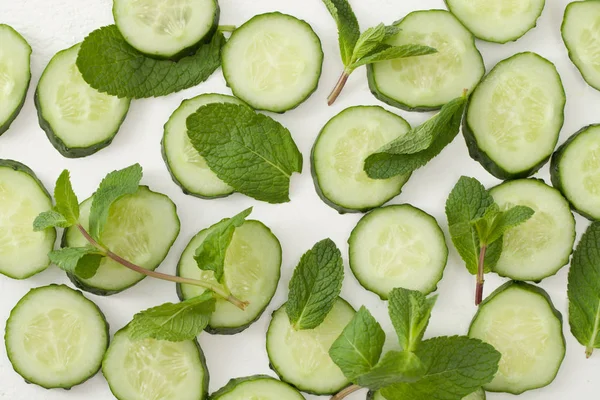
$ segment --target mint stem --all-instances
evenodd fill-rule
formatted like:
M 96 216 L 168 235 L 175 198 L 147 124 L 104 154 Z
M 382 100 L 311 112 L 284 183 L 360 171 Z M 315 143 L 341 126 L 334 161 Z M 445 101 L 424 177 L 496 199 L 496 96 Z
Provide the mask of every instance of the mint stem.
M 106 254 L 106 256 L 125 267 L 141 274 L 151 277 L 172 282 L 197 286 L 210 290 L 216 294 L 242 310 L 244 310 L 250 303 L 237 299 L 236 297 L 220 288 L 199 280 L 191 279 L 162 273 L 154 271 L 148 270 L 128 261 L 116 254 L 97 242 L 86 230 L 80 223 L 77 227 L 81 233 L 91 245 L 99 249 Z
M 336 85 L 331 93 L 328 98 L 328 105 L 331 106 L 337 99 L 341 93 L 350 75 L 351 71 L 345 69 L 341 76 L 340 77 Z
M 227 32 L 231 33 L 236 30 L 236 26 L 234 25 L 220 25 L 218 28 L 219 31 L 222 32 Z
M 594 351 L 594 348 L 590 346 L 586 348 L 586 358 L 588 358 L 589 359 L 592 355 Z
M 348 396 L 349 395 L 363 388 L 357 385 L 352 385 L 347 387 L 333 396 L 332 396 L 330 400 L 341 400 Z
M 486 245 L 482 245 L 480 249 L 477 277 L 476 295 L 475 298 L 475 305 L 478 306 L 481 304 L 483 298 L 484 278 L 484 268 L 485 258 L 487 247 Z

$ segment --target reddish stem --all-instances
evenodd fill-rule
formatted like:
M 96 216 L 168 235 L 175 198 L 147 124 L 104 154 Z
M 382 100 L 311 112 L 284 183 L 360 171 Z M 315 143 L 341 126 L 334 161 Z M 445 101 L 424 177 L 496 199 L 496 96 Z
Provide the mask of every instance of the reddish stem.
M 481 303 L 483 298 L 484 278 L 484 268 L 485 258 L 487 246 L 483 245 L 480 249 L 479 260 L 478 265 L 477 280 L 475 300 L 475 305 L 477 306 Z
M 331 106 L 337 99 L 341 93 L 350 75 L 350 73 L 346 70 L 344 70 L 337 83 L 327 100 L 328 100 L 328 105 Z
M 341 400 L 348 396 L 349 395 L 361 389 L 361 387 L 357 385 L 352 385 L 347 387 L 333 396 L 332 396 L 330 400 Z

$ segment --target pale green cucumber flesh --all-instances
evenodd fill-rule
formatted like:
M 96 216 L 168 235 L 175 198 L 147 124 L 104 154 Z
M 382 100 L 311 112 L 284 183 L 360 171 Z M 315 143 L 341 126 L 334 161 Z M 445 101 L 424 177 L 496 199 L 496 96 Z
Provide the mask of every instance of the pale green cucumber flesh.
M 266 375 L 256 375 L 248 377 L 233 379 L 228 382 L 224 387 L 211 395 L 211 400 L 306 400 L 296 389 L 285 383 Z

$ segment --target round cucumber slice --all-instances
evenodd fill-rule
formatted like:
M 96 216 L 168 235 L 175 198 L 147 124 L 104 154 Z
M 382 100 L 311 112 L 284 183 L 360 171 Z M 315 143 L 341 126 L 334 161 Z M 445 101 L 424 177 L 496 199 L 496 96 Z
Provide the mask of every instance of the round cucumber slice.
M 486 73 L 482 57 L 475 45 L 473 36 L 452 14 L 444 10 L 412 11 L 397 24 L 401 32 L 388 40 L 388 44 L 393 45 L 419 44 L 436 48 L 438 53 L 425 56 L 399 59 L 372 64 L 368 66 L 369 85 L 372 92 L 378 99 L 392 106 L 411 111 L 427 111 L 440 109 L 443 105 L 454 99 L 463 95 L 464 89 L 472 90 Z
M 311 155 L 312 173 L 316 190 L 324 202 L 340 212 L 364 212 L 382 205 L 400 193 L 403 186 L 408 180 L 411 174 L 383 180 L 370 179 L 364 171 L 364 162 L 367 157 L 387 143 L 407 133 L 411 126 L 402 118 L 377 106 L 349 107 L 331 119 L 322 130 L 316 140 Z
M 135 264 L 149 270 L 155 270 L 164 259 L 179 233 L 180 223 L 174 203 L 165 195 L 151 191 L 147 186 L 140 186 L 136 194 L 124 196 L 112 205 L 107 222 L 101 237 L 101 242 L 118 255 Z M 69 273 L 69 277 L 74 284 L 81 289 L 97 295 L 110 295 L 118 293 L 134 285 L 146 277 L 123 266 L 108 258 L 104 258 L 95 276 L 89 279 L 83 279 Z M 65 230 L 63 241 L 63 247 L 80 247 L 88 245 L 87 241 L 75 226 Z M 82 203 L 80 207 L 80 222 L 87 230 L 89 225 L 89 215 L 92 202 L 92 197 Z
M 600 2 L 594 1 L 574 1 L 567 5 L 561 30 L 563 40 L 568 50 L 570 59 L 579 70 L 585 81 L 595 89 L 600 90 L 600 34 Z
M 255 16 L 235 30 L 222 51 L 222 65 L 224 76 L 234 95 L 256 109 L 282 113 L 296 107 L 306 100 L 317 88 L 322 69 L 323 53 L 320 40 L 308 23 L 289 15 L 274 12 Z
M 487 342 L 496 348 L 502 355 L 498 372 L 493 381 L 483 387 L 486 391 L 497 392 L 505 392 L 517 395 L 527 391 L 547 386 L 555 379 L 565 355 L 566 347 L 562 323 L 562 315 L 555 309 L 549 296 L 542 288 L 522 282 L 511 281 L 494 291 L 481 305 L 470 326 L 469 336 Z
M 486 395 L 484 390 L 483 389 L 479 389 L 479 390 L 463 398 L 462 400 L 486 400 Z M 374 392 L 370 391 L 367 396 L 367 400 L 386 400 L 380 391 Z
M 350 384 L 350 383 L 339 368 L 331 359 L 328 352 L 331 346 L 354 316 L 355 310 L 344 300 L 339 298 L 321 325 L 311 330 L 293 330 L 284 306 L 274 312 L 267 334 L 267 350 L 272 369 L 276 372 L 281 379 L 304 392 L 319 395 L 332 395 Z
M 270 302 L 275 293 L 280 277 L 280 271 L 282 259 L 282 252 L 280 243 L 271 230 L 259 221 L 249 220 L 235 230 L 232 240 L 226 252 L 224 268 L 224 280 L 222 285 L 217 282 L 212 271 L 204 271 L 199 268 L 194 258 L 195 252 L 210 231 L 209 229 L 202 230 L 192 239 L 184 251 L 180 259 L 177 270 L 178 276 L 206 281 L 216 286 L 222 286 L 224 290 L 229 291 L 237 298 L 250 303 L 244 312 L 223 299 L 217 299 L 215 312 L 211 316 L 207 331 L 214 334 L 233 334 L 241 332 L 247 328 L 260 317 Z M 181 301 L 201 295 L 205 290 L 196 286 L 177 284 L 177 290 Z
M 208 398 L 208 393 L 209 376 L 202 350 L 196 341 L 173 342 L 150 339 L 135 341 L 130 340 L 127 326 L 116 333 L 102 363 L 102 372 L 107 381 L 114 396 L 120 400 L 145 400 L 149 399 L 172 400 L 204 400 Z
M 52 199 L 33 171 L 26 166 L 16 161 L 0 159 L 0 273 L 14 279 L 24 279 L 32 276 L 46 269 L 50 263 L 48 253 L 53 250 L 56 238 L 56 230 L 52 228 L 39 232 L 33 232 L 33 221 L 41 213 L 52 209 Z
M 30 61 L 32 49 L 24 38 L 10 26 L 4 24 L 0 24 L 0 43 L 2 43 L 0 50 L 0 105 L 0 135 L 6 131 L 17 116 L 22 108 L 25 100 L 31 77 L 30 66 Z
M 109 344 L 109 328 L 104 316 L 98 307 L 79 292 L 64 285 L 52 285 L 31 289 L 14 307 L 8 319 L 5 332 L 5 342 L 7 354 L 16 372 L 27 381 L 48 389 L 55 388 L 67 389 L 84 382 L 93 376 L 99 371 L 104 354 Z
M 497 64 L 474 91 L 468 104 L 463 126 L 463 132 L 472 158 L 479 162 L 486 170 L 499 179 L 527 178 L 541 168 L 549 159 L 557 143 L 564 119 L 565 94 L 561 79 L 554 65 L 549 61 L 535 53 L 525 52 L 513 56 Z
M 211 395 L 211 400 L 302 400 L 306 400 L 296 389 L 285 383 L 271 377 L 264 375 L 257 375 L 248 377 L 235 379 L 230 380 L 224 387 Z
M 184 101 L 173 113 L 165 125 L 163 138 L 161 142 L 163 158 L 174 182 L 187 194 L 202 198 L 210 199 L 228 196 L 234 192 L 233 188 L 222 181 L 216 175 L 208 166 L 205 160 L 193 146 L 187 135 L 186 119 L 203 105 L 214 103 L 230 103 L 244 105 L 242 101 L 232 96 L 217 94 L 204 94 Z
M 486 41 L 498 43 L 505 43 L 518 40 L 530 30 L 534 28 L 538 19 L 541 15 L 545 5 L 545 0 L 449 0 L 445 0 L 448 9 L 478 38 Z
M 373 211 L 363 217 L 353 230 L 348 241 L 350 265 L 352 272 L 364 288 L 377 294 L 385 300 L 392 289 L 398 287 L 420 291 L 425 294 L 433 292 L 441 279 L 447 262 L 448 250 L 443 232 L 434 217 L 408 204 L 383 207 Z
M 575 240 L 575 220 L 568 203 L 557 190 L 536 179 L 526 179 L 507 182 L 489 190 L 495 201 L 503 210 L 519 205 L 531 208 L 536 212 L 528 221 L 506 232 L 503 237 L 503 250 L 494 270 L 499 275 L 522 281 L 539 281 L 555 274 L 564 266 L 568 264 Z
M 559 189 L 577 212 L 590 220 L 600 220 L 600 125 L 590 125 L 582 129 L 570 137 L 553 155 L 551 166 L 552 185 Z
M 71 48 L 58 52 L 51 60 L 42 74 L 36 90 L 35 100 L 40 126 L 46 133 L 53 146 L 65 157 L 73 158 L 88 156 L 106 147 L 112 142 L 127 114 L 130 103 L 129 99 L 115 97 L 97 91 L 88 85 L 83 79 L 76 65 L 76 61 L 80 43 Z
M 137 50 L 147 55 L 159 58 L 173 58 L 190 54 L 202 43 L 212 36 L 218 26 L 220 12 L 217 0 L 113 0 L 113 14 L 116 25 L 126 41 Z

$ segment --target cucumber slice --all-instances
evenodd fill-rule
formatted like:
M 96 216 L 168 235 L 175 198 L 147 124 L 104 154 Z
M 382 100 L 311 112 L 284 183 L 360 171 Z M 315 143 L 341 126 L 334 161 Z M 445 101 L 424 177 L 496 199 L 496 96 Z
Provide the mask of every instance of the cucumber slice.
M 209 376 L 204 356 L 200 347 L 196 341 L 171 342 L 152 339 L 146 339 L 138 341 L 131 341 L 127 326 L 116 333 L 110 345 L 102 363 L 102 371 L 114 396 L 120 400 L 203 400 L 208 398 L 208 393 Z
M 56 388 L 68 389 L 84 382 L 99 372 L 103 357 L 109 345 L 109 327 L 103 314 L 99 308 L 79 292 L 64 285 L 52 285 L 31 289 L 14 307 L 7 321 L 5 333 L 5 344 L 8 357 L 15 371 L 27 381 L 47 389 Z
M 463 398 L 462 400 L 486 400 L 486 395 L 484 390 L 483 389 L 479 389 L 479 390 Z M 370 391 L 367 396 L 367 400 L 386 400 L 380 391 L 374 392 Z
M 551 175 L 553 186 L 560 190 L 576 212 L 591 220 L 600 220 L 600 125 L 590 125 L 582 129 L 570 137 L 553 155 L 551 166 Z
M 579 70 L 585 81 L 595 89 L 600 90 L 600 34 L 600 2 L 596 1 L 574 1 L 567 5 L 561 30 L 563 40 L 566 46 L 571 60 Z
M 280 271 L 282 259 L 282 252 L 280 242 L 267 226 L 258 221 L 249 220 L 236 229 L 226 254 L 225 258 L 223 287 L 239 299 L 251 302 L 244 312 L 223 299 L 217 300 L 215 312 L 211 316 L 207 331 L 214 334 L 236 334 L 246 329 L 260 317 L 270 302 L 275 293 L 280 277 Z M 206 229 L 199 232 L 190 242 L 184 251 L 178 265 L 177 272 L 179 276 L 211 282 L 215 286 L 221 285 L 215 280 L 213 271 L 204 271 L 199 268 L 194 258 L 195 252 L 210 231 Z M 183 301 L 201 295 L 205 290 L 196 286 L 177 284 L 178 297 Z
M 339 368 L 331 359 L 328 352 L 331 346 L 354 316 L 355 310 L 344 300 L 340 297 L 321 325 L 311 330 L 294 330 L 291 325 L 285 309 L 285 305 L 273 313 L 267 334 L 267 350 L 271 367 L 283 381 L 292 385 L 303 392 L 319 395 L 330 395 L 336 393 L 350 384 L 350 383 Z
M 448 9 L 478 38 L 489 42 L 504 43 L 517 40 L 535 27 L 538 19 L 541 15 L 545 5 L 545 0 L 471 0 L 445 0 Z
M 228 384 L 210 396 L 211 400 L 301 400 L 305 399 L 296 389 L 285 383 L 265 375 L 257 375 L 248 377 L 229 380 Z
M 46 133 L 51 143 L 64 157 L 73 158 L 88 156 L 108 146 L 116 135 L 129 109 L 130 100 L 101 93 L 90 87 L 83 79 L 76 65 L 76 61 L 80 43 L 71 48 L 58 52 L 51 60 L 44 71 L 38 84 L 35 96 L 35 104 L 37 109 L 40 126 Z
M 0 48 L 0 105 L 0 135 L 7 131 L 11 124 L 16 118 L 23 106 L 25 100 L 31 77 L 30 66 L 30 61 L 32 49 L 24 38 L 10 26 L 4 24 L 0 24 L 0 42 L 2 45 Z
M 180 223 L 174 203 L 165 195 L 151 191 L 147 186 L 140 186 L 136 194 L 124 196 L 112 205 L 107 222 L 101 237 L 101 242 L 118 255 L 135 264 L 149 270 L 155 270 L 164 259 L 179 233 Z M 140 282 L 145 276 L 122 266 L 110 259 L 104 257 L 95 276 L 89 279 L 82 279 L 72 274 L 68 276 L 74 284 L 81 289 L 94 294 L 104 296 L 118 293 Z M 63 247 L 79 247 L 89 245 L 76 227 L 72 227 L 64 231 L 63 242 Z M 89 215 L 92 202 L 92 197 L 82 203 L 80 207 L 80 222 L 87 230 L 89 225 Z
M 216 175 L 208 166 L 205 160 L 192 145 L 187 135 L 186 121 L 188 116 L 195 112 L 201 106 L 212 103 L 230 103 L 244 105 L 243 102 L 232 96 L 217 94 L 204 94 L 184 101 L 173 113 L 165 125 L 163 138 L 161 142 L 163 158 L 174 182 L 187 194 L 206 199 L 225 197 L 234 192 L 233 188 L 222 181 Z
M 309 24 L 304 21 L 289 15 L 274 12 L 255 16 L 233 32 L 222 52 L 222 66 L 224 76 L 234 95 L 256 109 L 282 113 L 297 107 L 309 97 L 317 88 L 322 69 L 323 53 L 320 40 Z
M 493 381 L 483 387 L 486 391 L 497 392 L 505 392 L 517 395 L 529 390 L 540 388 L 549 385 L 556 377 L 565 355 L 566 347 L 563 331 L 562 316 L 554 307 L 550 298 L 544 290 L 536 286 L 511 280 L 493 292 L 481 305 L 470 326 L 469 336 L 485 341 L 495 347 L 502 355 L 498 372 Z
M 392 106 L 411 111 L 427 111 L 440 109 L 443 105 L 463 94 L 464 89 L 472 90 L 486 73 L 482 57 L 475 45 L 474 37 L 452 14 L 444 10 L 413 11 L 397 23 L 402 32 L 388 40 L 389 45 L 419 44 L 436 48 L 438 53 L 426 56 L 397 59 L 368 65 L 368 76 L 370 89 L 378 99 Z
M 568 264 L 575 240 L 575 220 L 568 203 L 557 190 L 536 179 L 526 179 L 506 182 L 490 190 L 495 202 L 503 209 L 511 208 L 516 205 L 531 207 L 535 212 L 531 219 L 520 225 L 507 231 L 503 237 L 503 250 L 494 270 L 499 275 L 522 281 L 539 281 L 555 274 L 564 266 Z
M 448 250 L 443 232 L 434 217 L 411 205 L 405 204 L 384 207 L 373 211 L 363 217 L 353 230 L 348 241 L 349 249 L 350 268 L 359 282 L 364 288 L 377 294 L 385 301 L 392 289 L 398 287 L 420 291 L 425 294 L 433 292 L 441 279 L 447 262 Z
M 14 279 L 24 279 L 32 276 L 46 269 L 50 263 L 48 253 L 53 250 L 56 238 L 56 230 L 52 228 L 41 232 L 33 232 L 33 222 L 39 214 L 52 209 L 52 199 L 40 181 L 31 169 L 16 161 L 0 159 L 0 273 Z
M 207 41 L 216 30 L 218 26 L 220 10 L 216 0 L 113 0 L 113 14 L 116 25 L 126 41 L 137 50 L 149 56 L 160 58 L 171 58 L 188 55 L 197 49 L 200 44 Z
M 527 52 L 517 54 L 497 64 L 476 89 L 471 96 L 464 120 L 463 131 L 471 157 L 480 163 L 486 170 L 499 179 L 512 179 L 528 177 L 541 168 L 549 159 L 557 143 L 564 120 L 564 111 L 566 99 L 561 79 L 554 65 L 549 61 L 534 53 Z
M 370 179 L 364 171 L 364 161 L 368 156 L 387 143 L 407 133 L 411 126 L 402 118 L 377 106 L 349 107 L 331 119 L 321 131 L 313 147 L 311 157 L 312 175 L 317 192 L 324 202 L 341 213 L 350 212 L 364 212 L 382 205 L 400 193 L 403 186 L 409 179 L 410 174 L 383 180 Z

